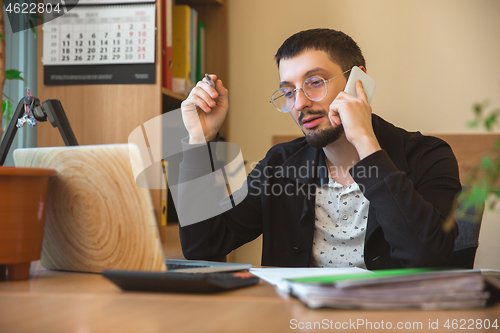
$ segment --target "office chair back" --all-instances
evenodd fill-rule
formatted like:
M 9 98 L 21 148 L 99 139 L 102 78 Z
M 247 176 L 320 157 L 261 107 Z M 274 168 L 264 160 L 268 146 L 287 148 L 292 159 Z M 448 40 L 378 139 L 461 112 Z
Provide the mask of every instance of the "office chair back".
M 480 229 L 485 205 L 483 204 L 480 208 L 473 207 L 469 208 L 461 217 L 456 212 L 456 221 L 459 230 L 459 234 L 455 241 L 454 249 L 450 259 L 449 265 L 454 267 L 472 269 L 474 265 L 475 257 L 479 242 Z M 459 196 L 459 201 L 460 205 L 463 204 Z

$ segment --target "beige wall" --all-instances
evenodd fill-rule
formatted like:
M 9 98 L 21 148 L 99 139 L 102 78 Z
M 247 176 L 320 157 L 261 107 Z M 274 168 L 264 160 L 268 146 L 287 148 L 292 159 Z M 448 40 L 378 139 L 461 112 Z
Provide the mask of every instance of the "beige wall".
M 365 55 L 369 75 L 378 83 L 372 103 L 373 111 L 398 126 L 427 133 L 461 133 L 470 132 L 465 123 L 471 119 L 473 103 L 488 99 L 493 107 L 500 107 L 500 19 L 500 1 L 494 0 L 321 0 L 228 0 L 229 12 L 230 70 L 230 104 L 229 139 L 241 147 L 244 158 L 250 164 L 261 159 L 270 147 L 272 134 L 301 134 L 289 115 L 279 113 L 269 104 L 270 94 L 277 89 L 279 80 L 273 56 L 285 38 L 298 31 L 311 28 L 326 27 L 341 30 L 355 39 Z M 490 254 L 499 250 L 492 238 L 500 233 L 500 223 L 497 212 L 489 212 L 485 218 L 477 265 L 500 268 L 500 256 Z M 260 263 L 260 240 L 235 253 L 236 260 Z

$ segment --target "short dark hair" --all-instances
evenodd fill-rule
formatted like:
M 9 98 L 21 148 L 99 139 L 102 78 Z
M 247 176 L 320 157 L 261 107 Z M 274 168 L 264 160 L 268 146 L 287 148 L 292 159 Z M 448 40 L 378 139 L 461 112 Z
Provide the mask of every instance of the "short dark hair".
M 302 31 L 295 34 L 286 39 L 276 53 L 275 58 L 278 68 L 281 59 L 291 58 L 306 50 L 316 50 L 325 51 L 333 61 L 337 63 L 341 68 L 343 72 L 355 66 L 366 66 L 365 60 L 362 54 L 361 50 L 353 39 L 341 31 L 330 29 L 323 29 L 319 28 Z M 346 73 L 345 76 L 348 77 L 350 73 Z

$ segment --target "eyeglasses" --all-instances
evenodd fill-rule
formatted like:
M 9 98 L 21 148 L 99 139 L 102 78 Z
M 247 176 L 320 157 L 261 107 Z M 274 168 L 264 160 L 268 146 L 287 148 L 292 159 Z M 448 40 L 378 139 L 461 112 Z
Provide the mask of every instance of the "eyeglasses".
M 338 77 L 343 75 L 351 70 L 350 69 L 328 80 L 326 80 L 320 76 L 313 76 L 306 79 L 303 83 L 301 88 L 292 89 L 288 88 L 281 88 L 275 91 L 272 95 L 270 102 L 275 106 L 278 111 L 285 113 L 291 111 L 294 107 L 297 91 L 301 90 L 307 98 L 313 101 L 321 101 L 327 94 L 327 87 L 326 83 Z

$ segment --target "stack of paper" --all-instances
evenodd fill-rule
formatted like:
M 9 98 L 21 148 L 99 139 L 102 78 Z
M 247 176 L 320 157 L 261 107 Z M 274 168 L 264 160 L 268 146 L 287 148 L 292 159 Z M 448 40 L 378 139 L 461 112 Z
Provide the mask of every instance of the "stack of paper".
M 327 276 L 312 278 L 287 279 L 290 293 L 298 298 L 311 308 L 327 307 L 340 308 L 389 309 L 411 308 L 432 309 L 451 309 L 480 307 L 485 306 L 490 297 L 490 293 L 487 287 L 498 289 L 498 281 L 494 277 L 481 275 L 479 271 L 418 269 L 400 269 L 396 270 L 382 270 L 364 274 Z

